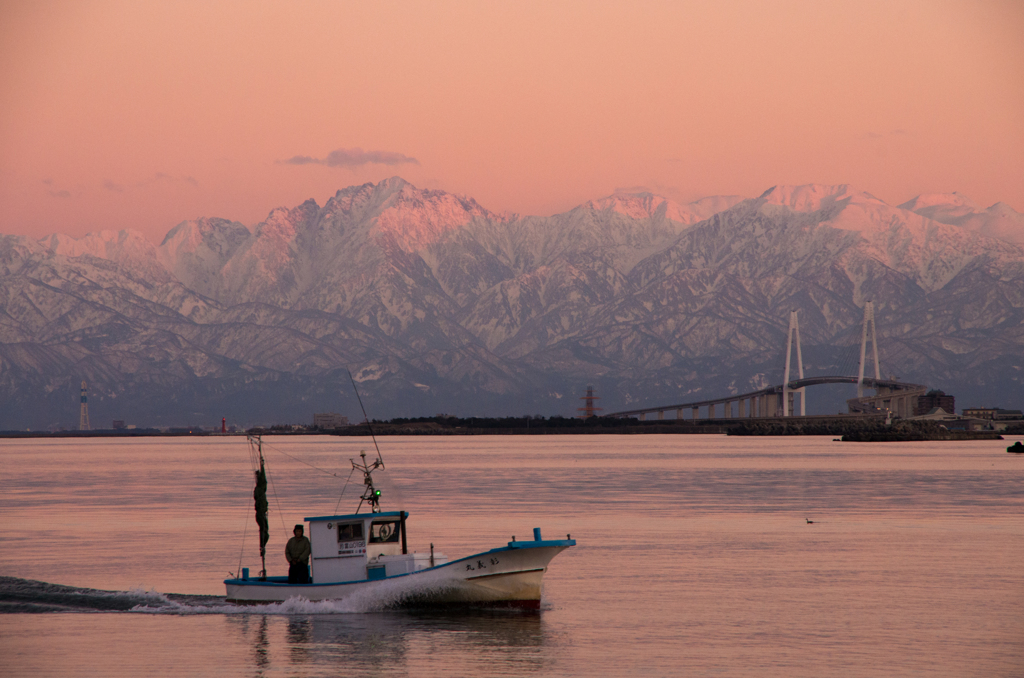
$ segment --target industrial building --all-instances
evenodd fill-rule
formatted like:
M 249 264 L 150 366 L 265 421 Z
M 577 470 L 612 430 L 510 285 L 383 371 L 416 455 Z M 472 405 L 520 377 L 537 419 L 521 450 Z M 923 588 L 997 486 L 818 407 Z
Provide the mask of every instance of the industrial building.
M 924 394 L 917 397 L 913 412 L 914 416 L 917 417 L 926 415 L 936 408 L 940 408 L 947 413 L 951 414 L 955 414 L 955 399 L 953 395 L 948 395 L 940 390 L 931 390 Z
M 314 413 L 313 418 L 313 426 L 320 429 L 331 430 L 348 426 L 349 422 L 347 417 L 337 413 Z
M 1020 410 L 1013 410 L 997 408 L 965 408 L 963 411 L 963 416 L 994 421 L 1005 421 L 1024 420 L 1024 413 Z

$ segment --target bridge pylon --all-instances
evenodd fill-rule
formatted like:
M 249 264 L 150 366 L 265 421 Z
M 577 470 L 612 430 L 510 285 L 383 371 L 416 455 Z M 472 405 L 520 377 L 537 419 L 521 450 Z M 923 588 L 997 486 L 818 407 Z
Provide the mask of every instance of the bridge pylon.
M 789 390 L 792 350 L 795 337 L 798 376 L 801 381 L 804 377 L 797 310 L 793 309 L 790 314 L 786 353 L 785 370 L 783 388 L 783 416 L 791 416 L 793 392 L 800 393 L 800 416 L 805 416 L 806 412 L 805 403 L 805 387 Z
M 864 309 L 864 319 L 863 323 L 857 386 L 857 397 L 862 399 L 864 388 L 863 384 L 865 369 L 866 347 L 868 335 L 868 326 L 870 323 L 871 329 L 871 338 L 874 367 L 874 378 L 880 381 L 880 369 L 878 356 L 874 310 L 873 301 L 866 301 Z

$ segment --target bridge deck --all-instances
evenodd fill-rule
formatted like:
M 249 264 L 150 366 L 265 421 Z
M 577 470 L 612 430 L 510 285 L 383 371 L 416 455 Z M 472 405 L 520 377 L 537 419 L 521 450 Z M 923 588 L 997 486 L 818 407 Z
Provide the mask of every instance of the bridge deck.
M 671 405 L 641 408 L 611 413 L 602 416 L 611 417 L 624 417 L 676 410 L 690 410 L 745 400 L 750 398 L 782 393 L 786 391 L 796 391 L 808 386 L 841 383 L 858 384 L 858 376 L 818 376 L 794 380 L 786 384 L 770 386 L 760 390 L 748 393 Z M 924 385 L 864 377 L 862 384 L 868 388 L 886 388 L 894 391 L 926 389 Z

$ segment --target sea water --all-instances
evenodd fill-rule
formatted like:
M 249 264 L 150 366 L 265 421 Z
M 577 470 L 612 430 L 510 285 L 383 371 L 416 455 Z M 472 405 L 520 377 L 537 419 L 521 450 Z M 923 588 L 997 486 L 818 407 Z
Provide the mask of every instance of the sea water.
M 259 571 L 249 456 L 244 437 L 0 440 L 0 665 L 3 675 L 390 676 L 1024 676 L 1024 457 L 1005 453 L 1008 441 L 913 443 L 843 443 L 820 437 L 753 438 L 683 435 L 394 437 L 379 440 L 387 470 L 378 473 L 384 510 L 408 510 L 410 551 L 429 552 L 430 544 L 453 559 L 530 537 L 535 526 L 549 539 L 571 535 L 579 544 L 556 557 L 545 576 L 542 611 L 387 611 L 373 595 L 342 603 L 301 601 L 244 609 L 225 604 L 222 580 L 243 568 Z M 284 545 L 292 526 L 308 516 L 353 512 L 362 486 L 349 461 L 363 450 L 376 457 L 371 439 L 267 436 L 264 447 L 270 476 L 271 537 L 266 561 L 270 574 L 285 574 Z

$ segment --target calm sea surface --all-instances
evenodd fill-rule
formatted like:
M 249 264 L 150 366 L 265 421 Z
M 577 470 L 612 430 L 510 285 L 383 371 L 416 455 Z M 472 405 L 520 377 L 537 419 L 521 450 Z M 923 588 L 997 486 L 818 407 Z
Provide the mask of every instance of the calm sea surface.
M 375 610 L 373 600 L 354 605 L 296 602 L 241 610 L 224 604 L 222 580 L 241 565 L 258 571 L 248 451 L 243 437 L 0 441 L 0 671 L 3 675 L 392 676 L 1024 676 L 1024 457 L 1004 452 L 1011 440 L 956 443 L 838 443 L 829 438 L 740 438 L 713 436 L 595 436 L 386 438 L 379 441 L 385 460 L 383 508 L 410 510 L 410 550 L 428 551 L 431 542 L 452 559 L 501 545 L 540 526 L 548 539 L 571 534 L 580 544 L 556 557 L 546 575 L 542 612 L 431 613 Z M 269 437 L 264 447 L 271 477 L 270 574 L 286 574 L 283 551 L 290 527 L 306 516 L 354 511 L 360 489 L 355 475 L 338 503 L 350 469 L 348 459 L 373 446 L 367 438 Z

